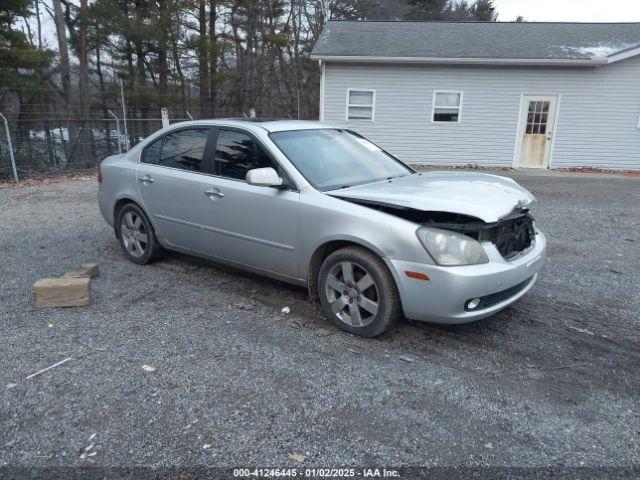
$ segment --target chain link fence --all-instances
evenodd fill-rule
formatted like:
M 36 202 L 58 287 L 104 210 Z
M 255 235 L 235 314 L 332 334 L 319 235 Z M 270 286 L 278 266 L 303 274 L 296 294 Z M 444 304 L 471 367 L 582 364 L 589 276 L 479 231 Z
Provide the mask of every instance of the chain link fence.
M 34 178 L 54 175 L 75 173 L 94 170 L 102 159 L 110 155 L 123 152 L 162 127 L 162 118 L 128 118 L 126 122 L 111 111 L 106 111 L 108 118 L 64 119 L 29 116 L 25 117 L 16 117 L 6 114 L 6 127 L 0 115 L 0 181 Z M 180 118 L 170 117 L 170 123 L 192 119 L 184 112 Z

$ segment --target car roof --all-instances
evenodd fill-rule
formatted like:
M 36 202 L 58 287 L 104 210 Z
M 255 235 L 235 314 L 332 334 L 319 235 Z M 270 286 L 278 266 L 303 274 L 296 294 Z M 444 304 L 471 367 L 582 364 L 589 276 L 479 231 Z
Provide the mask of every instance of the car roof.
M 339 126 L 316 121 L 264 118 L 232 118 L 210 119 L 196 120 L 184 122 L 180 122 L 180 125 L 198 125 L 207 124 L 217 126 L 227 126 L 236 127 L 255 132 L 261 131 L 274 132 L 296 130 L 321 129 L 334 128 L 344 128 Z M 171 124 L 174 126 L 179 124 Z

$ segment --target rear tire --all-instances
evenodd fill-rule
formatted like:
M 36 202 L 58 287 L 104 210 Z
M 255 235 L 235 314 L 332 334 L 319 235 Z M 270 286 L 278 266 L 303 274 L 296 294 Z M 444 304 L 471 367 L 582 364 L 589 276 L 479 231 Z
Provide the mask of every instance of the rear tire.
M 322 264 L 318 277 L 318 292 L 323 309 L 329 318 L 340 328 L 350 333 L 365 337 L 374 337 L 380 335 L 401 317 L 401 306 L 395 282 L 389 270 L 381 259 L 366 249 L 359 247 L 348 247 L 336 251 L 327 257 Z
M 121 247 L 128 260 L 135 263 L 143 265 L 155 260 L 162 253 L 162 248 L 159 244 L 152 225 L 146 215 L 139 206 L 133 203 L 128 203 L 121 208 L 118 212 L 115 223 L 116 235 L 119 240 Z

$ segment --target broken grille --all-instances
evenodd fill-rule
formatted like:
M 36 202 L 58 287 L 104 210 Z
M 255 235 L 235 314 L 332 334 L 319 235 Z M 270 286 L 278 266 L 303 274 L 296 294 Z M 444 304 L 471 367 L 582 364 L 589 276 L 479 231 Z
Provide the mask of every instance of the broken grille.
M 409 208 L 405 209 L 399 207 L 361 200 L 343 198 L 344 200 L 365 205 L 372 208 L 418 223 L 426 227 L 436 228 L 460 233 L 480 241 L 486 241 L 494 243 L 502 256 L 507 260 L 511 260 L 532 246 L 535 238 L 534 220 L 527 208 L 518 208 L 497 222 L 493 223 L 486 223 L 477 218 L 467 215 L 445 212 L 437 212 L 421 211 Z
M 479 238 L 482 241 L 489 241 L 495 244 L 497 249 L 505 259 L 509 260 L 526 250 L 532 245 L 535 234 L 532 216 L 527 213 L 525 213 L 515 217 L 506 219 L 498 223 L 480 231 Z

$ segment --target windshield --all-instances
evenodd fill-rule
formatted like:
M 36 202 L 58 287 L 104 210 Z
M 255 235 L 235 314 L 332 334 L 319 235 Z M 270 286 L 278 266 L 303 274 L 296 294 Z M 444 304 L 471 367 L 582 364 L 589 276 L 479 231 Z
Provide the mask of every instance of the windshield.
M 403 176 L 413 173 L 411 169 L 364 138 L 350 131 L 339 129 L 314 129 L 310 130 L 283 131 L 270 134 L 273 141 L 307 180 L 318 190 L 325 191 Z

